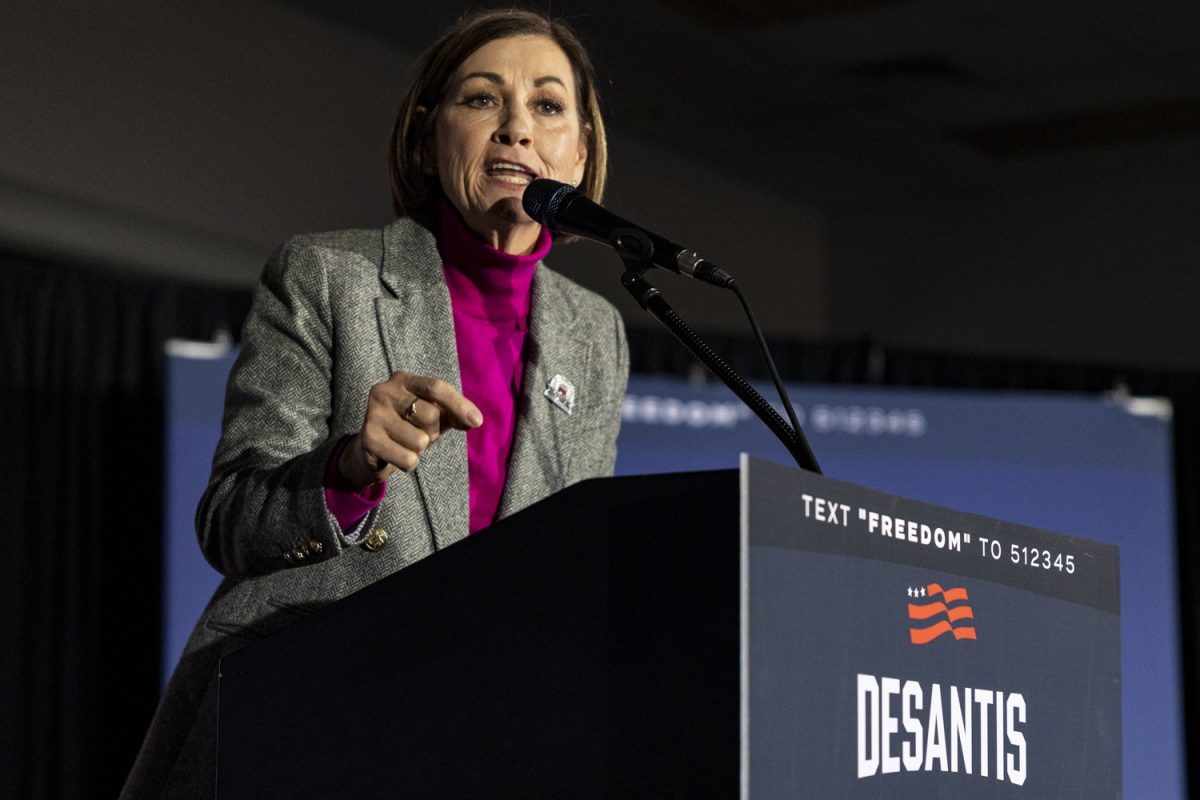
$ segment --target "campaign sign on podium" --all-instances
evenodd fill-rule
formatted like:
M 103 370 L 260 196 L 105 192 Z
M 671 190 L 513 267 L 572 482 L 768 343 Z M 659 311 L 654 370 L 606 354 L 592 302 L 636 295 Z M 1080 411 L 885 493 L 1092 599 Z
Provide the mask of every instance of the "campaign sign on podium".
M 601 479 L 578 483 L 222 659 L 219 693 L 218 798 L 556 797 L 929 798 L 1113 798 L 1121 796 L 1122 764 L 1118 548 L 912 501 L 743 456 L 741 470 Z
M 743 465 L 743 717 L 743 788 L 752 797 L 886 797 L 1109 798 L 1121 796 L 1121 715 L 1118 551 L 1114 546 L 970 515 L 747 459 Z

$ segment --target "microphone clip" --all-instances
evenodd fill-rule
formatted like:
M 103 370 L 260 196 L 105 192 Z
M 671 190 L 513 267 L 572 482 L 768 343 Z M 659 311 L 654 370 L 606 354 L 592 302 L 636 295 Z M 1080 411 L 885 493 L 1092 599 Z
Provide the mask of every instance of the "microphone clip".
M 619 254 L 628 270 L 641 272 L 653 265 L 654 245 L 650 238 L 642 230 L 632 227 L 619 227 L 610 232 L 609 243 Z

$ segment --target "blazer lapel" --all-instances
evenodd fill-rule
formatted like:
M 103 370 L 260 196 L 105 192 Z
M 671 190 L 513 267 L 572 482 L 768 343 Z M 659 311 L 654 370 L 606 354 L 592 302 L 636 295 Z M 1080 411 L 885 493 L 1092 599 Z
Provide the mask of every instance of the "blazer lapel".
M 380 331 L 390 373 L 403 370 L 417 374 L 443 378 L 461 392 L 461 382 L 450 299 L 442 271 L 442 263 L 433 234 L 410 219 L 402 219 L 385 229 L 384 252 L 380 278 L 395 296 L 377 298 L 375 302 Z M 448 431 L 422 456 L 420 465 L 413 474 L 420 490 L 431 529 L 435 548 L 439 549 L 466 537 L 469 529 L 469 498 L 466 437 L 462 431 Z
M 566 483 L 569 458 L 568 414 L 549 400 L 544 393 L 554 375 L 560 375 L 575 383 L 578 391 L 587 391 L 588 387 L 580 385 L 587 372 L 588 343 L 580 339 L 574 328 L 575 319 L 568 304 L 542 265 L 534 276 L 529 328 L 525 345 L 525 364 L 519 408 L 504 490 L 502 494 L 498 515 L 503 518 L 562 488 Z

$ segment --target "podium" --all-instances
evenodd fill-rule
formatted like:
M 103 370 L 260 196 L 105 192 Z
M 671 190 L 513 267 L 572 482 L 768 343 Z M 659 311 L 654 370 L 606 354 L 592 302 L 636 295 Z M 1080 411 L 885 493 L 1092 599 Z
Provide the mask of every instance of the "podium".
M 1110 545 L 962 513 L 744 457 L 739 470 L 592 480 L 572 487 L 223 659 L 219 684 L 218 798 L 572 797 L 910 798 L 949 797 L 1098 798 L 1121 796 L 1121 714 L 1118 552 Z

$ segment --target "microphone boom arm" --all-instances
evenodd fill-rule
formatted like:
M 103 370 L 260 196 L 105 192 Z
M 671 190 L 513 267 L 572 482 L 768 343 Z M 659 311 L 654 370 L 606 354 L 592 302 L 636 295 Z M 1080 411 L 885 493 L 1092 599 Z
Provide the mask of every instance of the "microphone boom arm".
M 622 277 L 622 284 L 643 308 L 662 323 L 689 352 L 713 371 L 767 426 L 787 449 L 800 468 L 819 474 L 821 470 L 803 432 L 792 428 L 758 392 L 738 374 L 689 327 L 667 302 L 659 290 L 647 281 L 642 274 L 645 268 L 635 255 L 629 256 L 624 249 L 618 248 L 627 267 Z
M 620 218 L 579 193 L 573 186 L 548 179 L 536 179 L 529 184 L 522 197 L 522 205 L 529 217 L 554 231 L 607 242 L 620 256 L 626 267 L 622 282 L 642 307 L 663 323 L 691 353 L 718 375 L 725 384 L 754 411 L 787 448 L 801 468 L 820 474 L 820 468 L 803 432 L 746 298 L 730 274 L 695 253 Z M 770 404 L 696 335 L 662 297 L 660 292 L 642 277 L 645 270 L 656 265 L 732 291 L 736 294 L 748 317 L 791 423 L 785 422 Z

